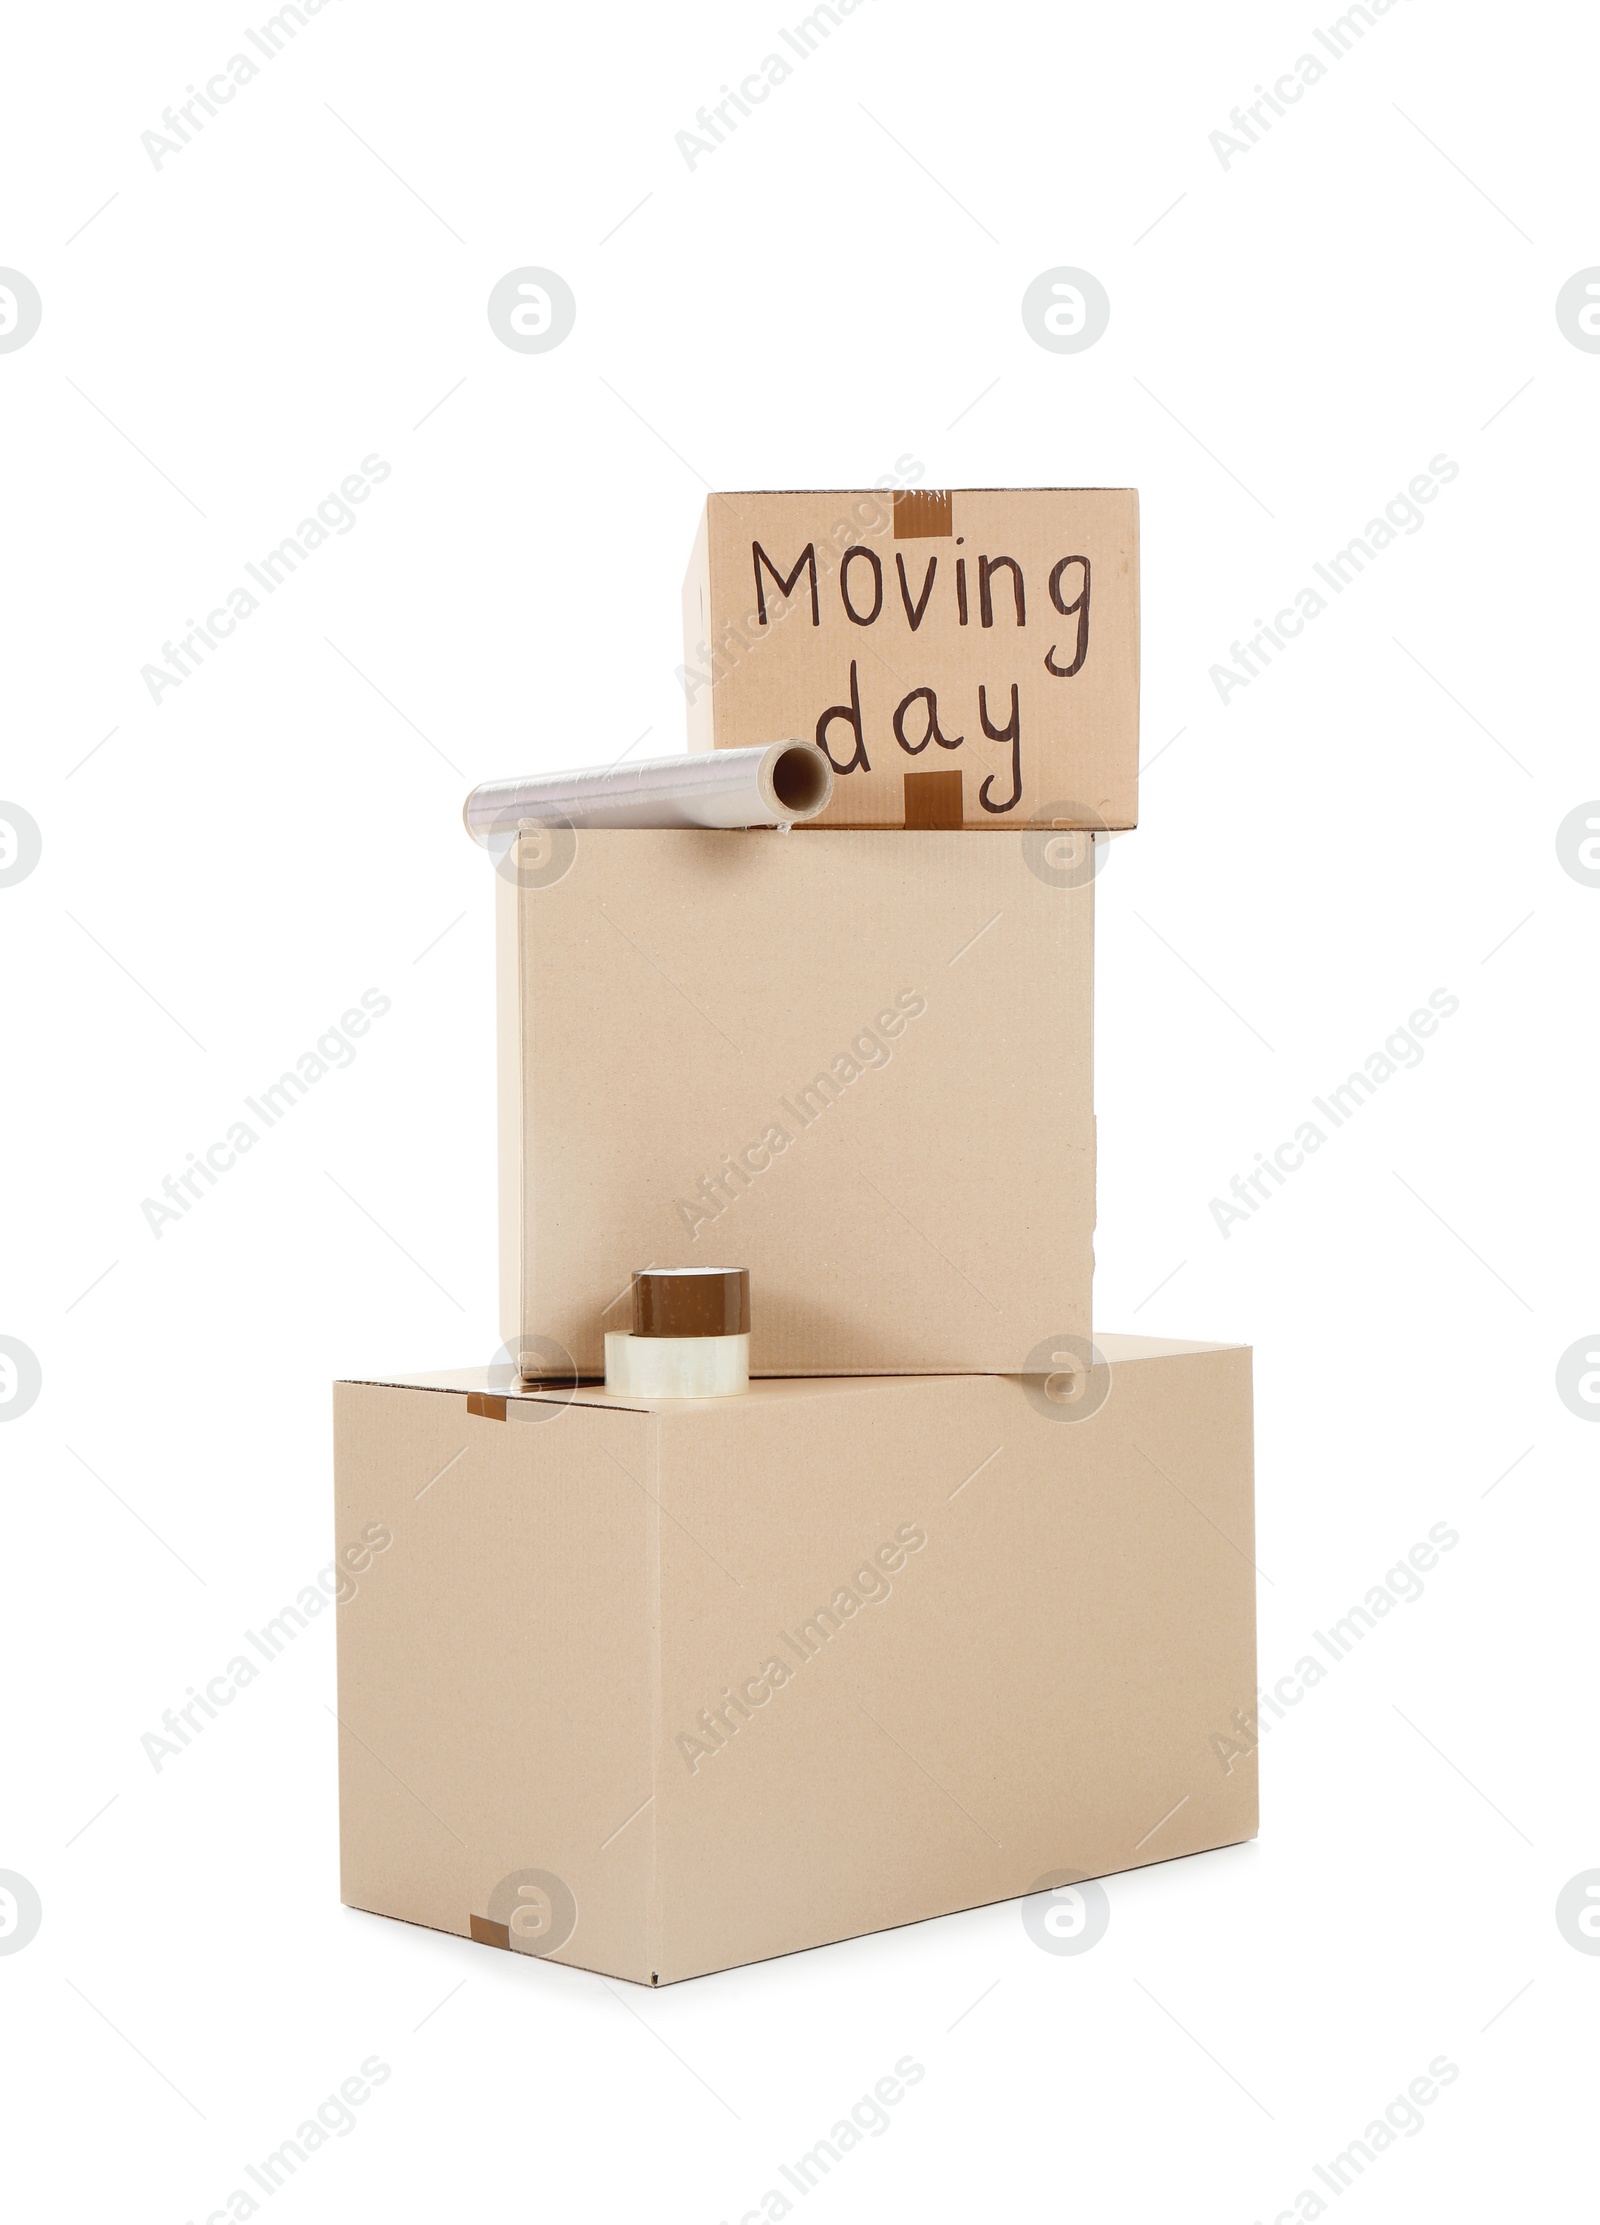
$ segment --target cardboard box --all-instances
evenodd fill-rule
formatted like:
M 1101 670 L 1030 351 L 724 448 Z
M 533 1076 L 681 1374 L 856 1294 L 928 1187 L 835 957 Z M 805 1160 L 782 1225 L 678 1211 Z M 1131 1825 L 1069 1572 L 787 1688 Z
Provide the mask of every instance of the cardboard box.
M 1092 1079 L 1093 840 L 1085 835 L 1012 831 L 979 844 L 958 833 L 579 831 L 553 849 L 548 834 L 526 835 L 500 879 L 502 1332 L 532 1374 L 603 1373 L 603 1331 L 629 1328 L 630 1273 L 645 1266 L 748 1266 L 755 1375 L 1024 1372 L 1042 1338 L 1089 1334 L 1094 1198 Z
M 342 1897 L 351 1906 L 636 1981 L 659 1984 L 1243 1840 L 1256 1832 L 1255 1678 L 1250 1358 L 1246 1348 L 1109 1338 L 1080 1407 L 1053 1407 L 1042 1379 L 965 1378 L 767 1382 L 726 1401 L 642 1403 L 595 1392 L 492 1395 L 482 1371 L 335 1387 L 337 1539 L 393 1538 L 356 1570 L 338 1617 Z
M 825 748 L 839 775 L 833 802 L 816 825 L 1000 827 L 1042 818 L 1077 827 L 1128 829 L 1137 822 L 1139 638 L 1138 497 L 1131 489 L 983 489 L 713 494 L 708 500 L 684 585 L 685 688 L 691 749 L 742 747 L 798 736 Z

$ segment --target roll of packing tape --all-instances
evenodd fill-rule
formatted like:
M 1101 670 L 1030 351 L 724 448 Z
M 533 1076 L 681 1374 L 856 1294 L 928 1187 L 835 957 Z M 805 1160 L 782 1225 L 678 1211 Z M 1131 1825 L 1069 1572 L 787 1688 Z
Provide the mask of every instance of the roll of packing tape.
M 750 1332 L 749 1276 L 746 1268 L 648 1269 L 633 1274 L 633 1333 L 609 1332 L 605 1335 L 606 1389 L 639 1396 L 701 1398 L 736 1395 L 747 1390 Z
M 748 1390 L 749 1336 L 643 1337 L 610 1331 L 605 1335 L 605 1385 L 609 1392 L 654 1398 L 709 1398 L 741 1394 Z
M 633 1334 L 639 1337 L 686 1338 L 748 1335 L 750 1328 L 749 1272 L 743 1268 L 697 1268 L 637 1270 L 632 1276 Z

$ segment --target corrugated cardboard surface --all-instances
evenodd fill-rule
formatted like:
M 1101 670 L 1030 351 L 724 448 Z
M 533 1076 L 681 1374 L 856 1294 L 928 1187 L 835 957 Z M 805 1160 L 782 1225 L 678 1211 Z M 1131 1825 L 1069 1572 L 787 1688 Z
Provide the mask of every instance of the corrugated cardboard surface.
M 1102 1337 L 1112 1376 L 1107 1403 L 1078 1424 L 1041 1414 L 1014 1378 L 767 1382 L 728 1402 L 622 1402 L 599 1390 L 509 1397 L 505 1423 L 466 1416 L 481 1371 L 336 1389 L 339 1537 L 381 1517 L 396 1541 L 339 1614 L 344 1899 L 357 1906 L 466 1934 L 501 1879 L 525 1867 L 555 1873 L 573 1894 L 578 1922 L 553 1960 L 659 1983 L 1028 1892 L 1050 1873 L 1104 1874 L 1251 1837 L 1257 1827 L 1255 1759 L 1213 1751 L 1255 1695 L 1250 1356 L 1245 1349 Z
M 335 1387 L 336 1538 L 341 1544 L 381 1520 L 395 1541 L 359 1578 L 339 1632 L 341 1894 L 349 1904 L 466 1935 L 500 1877 L 532 1864 L 584 1882 L 585 1956 L 593 1966 L 637 1974 L 649 1960 L 650 1828 L 600 1845 L 648 1792 L 654 1742 L 659 1520 L 650 1477 L 653 1424 L 626 1409 L 600 1416 L 577 1406 L 546 1428 L 469 1416 L 465 1394 L 342 1383 Z
M 1061 887 L 1036 832 L 977 842 L 961 832 L 578 832 L 572 866 L 555 884 L 514 890 L 516 993 L 502 998 L 502 1245 L 518 1307 L 502 1331 L 559 1343 L 585 1373 L 603 1372 L 603 1331 L 629 1327 L 630 1273 L 641 1266 L 743 1265 L 752 1271 L 752 1372 L 763 1375 L 1018 1371 L 1046 1336 L 1089 1333 L 1094 1195 L 1092 1072 L 1093 882 Z
M 823 743 L 839 771 L 834 800 L 818 825 L 904 826 L 908 770 L 955 769 L 963 782 L 961 824 L 990 829 L 1030 818 L 1048 805 L 1077 805 L 1062 823 L 1128 829 L 1137 819 L 1139 644 L 1138 494 L 1127 489 L 957 489 L 936 504 L 876 490 L 713 494 L 707 503 L 684 585 L 685 682 L 691 748 L 750 746 L 793 735 Z M 1080 640 L 1078 615 L 1057 608 L 1078 600 L 1083 573 L 1077 557 L 1089 560 L 1088 635 Z M 929 731 L 925 689 L 935 693 L 940 740 Z M 1009 738 L 1014 686 L 1018 727 L 1015 750 Z M 817 593 L 814 605 L 806 549 L 813 550 Z M 802 565 L 789 595 L 777 585 Z

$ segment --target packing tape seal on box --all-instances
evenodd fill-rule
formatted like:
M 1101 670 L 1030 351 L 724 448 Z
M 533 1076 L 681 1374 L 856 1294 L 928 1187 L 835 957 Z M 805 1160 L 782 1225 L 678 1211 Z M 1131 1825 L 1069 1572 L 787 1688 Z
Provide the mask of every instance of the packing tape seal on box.
M 825 753 L 813 743 L 793 739 L 767 745 L 481 784 L 468 794 L 462 820 L 473 839 L 487 847 L 525 825 L 553 824 L 569 828 L 656 829 L 682 827 L 726 830 L 799 824 L 818 817 L 831 801 L 835 773 Z
M 749 1388 L 750 1303 L 748 1270 L 741 1268 L 637 1270 L 632 1277 L 633 1332 L 608 1332 L 605 1337 L 605 1382 L 609 1392 L 635 1396 L 701 1398 L 738 1395 Z

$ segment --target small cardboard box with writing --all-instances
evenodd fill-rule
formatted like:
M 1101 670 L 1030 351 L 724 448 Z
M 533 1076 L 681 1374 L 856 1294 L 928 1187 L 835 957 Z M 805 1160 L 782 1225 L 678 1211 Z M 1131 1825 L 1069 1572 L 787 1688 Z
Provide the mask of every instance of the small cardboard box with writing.
M 733 748 L 794 736 L 823 746 L 837 773 L 835 796 L 817 826 L 996 828 L 1046 818 L 1060 825 L 1125 830 L 1137 822 L 1139 636 L 1138 497 L 1131 489 L 916 490 L 713 494 L 707 502 L 684 586 L 685 687 L 691 749 Z

